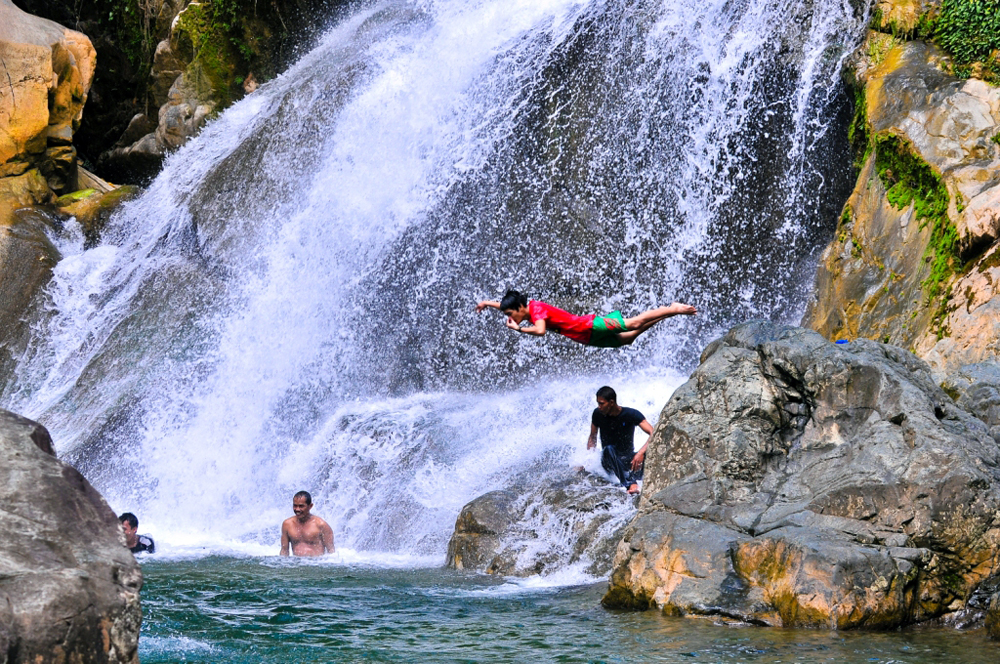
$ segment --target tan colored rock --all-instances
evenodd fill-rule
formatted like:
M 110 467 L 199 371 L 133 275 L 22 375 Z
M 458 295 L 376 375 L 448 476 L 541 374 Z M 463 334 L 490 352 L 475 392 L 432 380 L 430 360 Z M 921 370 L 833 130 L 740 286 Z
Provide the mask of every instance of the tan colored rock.
M 963 365 L 991 358 L 1000 348 L 1000 303 L 994 305 L 994 269 L 983 264 L 1000 234 L 1000 146 L 992 140 L 1000 131 L 1000 89 L 978 80 L 959 80 L 946 73 L 946 59 L 939 51 L 921 42 L 897 42 L 882 54 L 872 44 L 883 37 L 871 32 L 855 63 L 859 84 L 863 85 L 869 133 L 900 137 L 943 181 L 951 198 L 948 216 L 958 232 L 962 256 L 953 260 L 954 277 L 940 286 L 944 296 L 930 300 L 925 282 L 930 275 L 931 229 L 925 219 L 916 220 L 913 205 L 901 211 L 887 202 L 885 186 L 874 170 L 874 154 L 865 162 L 835 237 L 821 257 L 814 298 L 802 322 L 832 339 L 866 337 L 907 347 L 929 362 L 940 378 Z
M 882 15 L 881 28 L 892 29 L 909 32 L 915 30 L 921 17 L 926 13 L 935 9 L 940 5 L 940 0 L 879 0 L 876 4 L 876 10 Z
M 72 136 L 79 124 L 96 65 L 96 53 L 89 39 L 83 34 L 21 11 L 9 0 L 0 0 L 0 65 L 5 71 L 7 85 L 0 87 L 0 176 L 18 175 L 31 168 L 40 168 L 54 190 L 73 185 L 75 152 L 71 145 Z

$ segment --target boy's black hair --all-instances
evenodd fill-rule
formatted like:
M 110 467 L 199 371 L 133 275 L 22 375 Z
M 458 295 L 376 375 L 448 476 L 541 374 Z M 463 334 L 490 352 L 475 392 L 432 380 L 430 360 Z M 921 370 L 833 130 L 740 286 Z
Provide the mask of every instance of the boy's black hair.
M 527 306 L 528 302 L 527 297 L 518 291 L 514 290 L 508 290 L 501 300 L 500 303 L 500 311 L 516 310 L 523 306 Z
M 606 401 L 617 403 L 617 396 L 615 390 L 609 386 L 603 386 L 597 391 L 596 396 Z
M 132 529 L 136 529 L 138 526 L 138 520 L 136 516 L 129 512 L 127 512 L 120 515 L 119 520 L 121 522 L 125 522 L 127 521 Z
M 312 500 L 311 496 L 309 492 L 303 490 L 298 492 L 294 494 L 293 499 L 301 497 L 305 498 L 307 505 L 312 505 Z

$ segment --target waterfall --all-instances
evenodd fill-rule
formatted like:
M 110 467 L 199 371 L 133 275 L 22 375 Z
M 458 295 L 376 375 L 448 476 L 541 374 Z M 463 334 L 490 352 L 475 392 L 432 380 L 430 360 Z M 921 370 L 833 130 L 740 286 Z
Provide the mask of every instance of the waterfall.
M 852 183 L 844 132 L 849 110 L 838 76 L 868 17 L 846 0 L 386 0 L 358 7 L 295 66 L 228 110 L 172 157 L 145 193 L 115 213 L 97 247 L 87 249 L 73 222 L 55 240 L 63 254 L 0 393 L 0 405 L 41 421 L 52 431 L 60 455 L 81 469 L 119 511 L 136 511 L 146 529 L 180 546 L 273 546 L 294 492 L 306 487 L 343 548 L 440 558 L 461 505 L 525 472 L 539 481 L 573 463 L 599 469 L 597 457 L 583 451 L 595 389 L 609 383 L 652 420 L 712 335 L 750 316 L 797 322 L 817 259 Z M 677 299 L 698 305 L 699 317 L 667 320 L 624 349 L 589 349 L 551 334 L 541 339 L 510 333 L 496 312 L 473 313 L 476 300 L 498 298 L 508 286 L 582 314 L 621 309 L 627 316 Z

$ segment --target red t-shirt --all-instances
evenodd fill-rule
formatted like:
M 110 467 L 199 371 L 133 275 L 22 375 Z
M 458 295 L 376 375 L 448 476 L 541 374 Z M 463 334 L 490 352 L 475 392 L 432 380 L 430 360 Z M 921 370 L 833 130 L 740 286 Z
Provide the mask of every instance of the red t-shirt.
M 589 344 L 593 327 L 593 321 L 596 315 L 579 316 L 570 313 L 541 301 L 531 300 L 528 305 L 529 318 L 532 324 L 542 319 L 546 320 L 546 329 L 554 331 L 582 344 Z

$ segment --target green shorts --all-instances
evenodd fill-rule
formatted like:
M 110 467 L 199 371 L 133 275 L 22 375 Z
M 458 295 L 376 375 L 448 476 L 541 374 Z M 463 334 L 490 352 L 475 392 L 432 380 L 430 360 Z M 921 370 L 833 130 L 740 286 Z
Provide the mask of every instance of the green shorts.
M 604 316 L 596 316 L 593 321 L 590 341 L 588 345 L 598 347 L 617 347 L 625 345 L 618 334 L 626 331 L 625 321 L 620 311 L 614 311 Z

